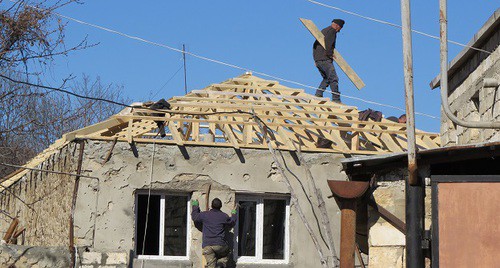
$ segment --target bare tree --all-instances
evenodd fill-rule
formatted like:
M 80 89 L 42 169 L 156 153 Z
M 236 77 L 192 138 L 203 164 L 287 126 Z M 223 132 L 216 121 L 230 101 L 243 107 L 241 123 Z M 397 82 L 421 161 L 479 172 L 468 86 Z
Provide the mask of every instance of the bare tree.
M 66 133 L 105 120 L 110 116 L 119 112 L 123 107 L 109 103 L 88 99 L 77 98 L 57 91 L 49 91 L 9 81 L 0 80 L 0 96 L 4 95 L 0 100 L 0 163 L 22 164 L 47 147 Z M 74 93 L 97 98 L 112 100 L 123 103 L 130 103 L 129 99 L 122 97 L 123 86 L 104 84 L 99 77 L 92 79 L 88 75 L 83 75 L 81 80 L 71 81 L 70 87 Z M 0 178 L 14 170 L 0 165 Z M 15 89 L 17 94 L 5 94 L 6 89 Z
M 66 24 L 61 21 L 54 13 L 60 7 L 73 3 L 79 3 L 79 0 L 62 0 L 54 2 L 21 0 L 12 3 L 8 0 L 0 0 L 0 4 L 6 5 L 8 7 L 0 11 L 0 66 L 3 70 L 18 71 L 27 75 L 36 75 L 36 73 L 30 73 L 32 67 L 36 64 L 43 66 L 53 60 L 55 56 L 66 55 L 70 52 L 88 47 L 85 37 L 80 43 L 73 46 L 67 47 L 64 41 L 64 35 Z
M 67 132 L 98 122 L 119 111 L 122 107 L 94 100 L 78 98 L 45 88 L 33 86 L 43 84 L 44 71 L 48 69 L 55 57 L 64 56 L 73 51 L 84 49 L 89 47 L 84 36 L 81 42 L 72 46 L 67 46 L 64 41 L 66 24 L 60 20 L 55 12 L 58 8 L 70 4 L 79 4 L 79 0 L 39 1 L 21 0 L 14 2 L 7 0 L 0 0 L 0 163 L 22 164 Z M 99 77 L 92 79 L 84 74 L 81 79 L 69 77 L 62 82 L 59 88 L 82 95 L 128 103 L 128 100 L 122 98 L 122 87 L 111 84 L 103 84 Z M 0 165 L 0 178 L 13 170 Z

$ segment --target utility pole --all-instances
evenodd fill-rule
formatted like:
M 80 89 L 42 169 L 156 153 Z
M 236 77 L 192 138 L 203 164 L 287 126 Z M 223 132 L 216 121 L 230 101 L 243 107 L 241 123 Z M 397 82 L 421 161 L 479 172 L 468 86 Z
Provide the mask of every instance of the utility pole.
M 416 159 L 415 124 L 414 111 L 413 72 L 412 38 L 411 37 L 411 21 L 410 0 L 401 0 L 402 31 L 403 45 L 403 51 L 405 90 L 406 107 L 408 148 L 408 178 L 406 182 L 405 193 L 406 213 L 406 267 L 411 268 L 415 268 L 424 267 L 424 258 L 422 246 L 424 206 L 424 190 L 422 182 L 418 175 L 418 169 Z
M 183 63 L 184 69 L 184 82 L 185 94 L 187 94 L 187 80 L 186 63 L 186 57 L 185 48 L 185 44 L 183 44 L 183 59 L 184 65 Z

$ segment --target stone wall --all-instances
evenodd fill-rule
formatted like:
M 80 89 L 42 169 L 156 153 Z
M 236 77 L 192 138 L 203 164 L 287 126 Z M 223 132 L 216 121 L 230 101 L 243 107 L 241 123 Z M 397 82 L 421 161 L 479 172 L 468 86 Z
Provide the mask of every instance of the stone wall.
M 18 243 L 34 246 L 57 246 L 68 245 L 69 241 L 69 221 L 72 195 L 75 178 L 67 175 L 30 171 L 17 182 L 8 189 L 4 190 L 0 196 L 0 209 L 6 213 L 0 213 L 0 231 L 5 232 L 12 221 L 12 217 L 17 217 L 20 221 L 19 228 L 25 227 L 26 231 L 20 238 Z M 37 167 L 40 169 L 73 173 L 76 173 L 78 148 L 77 143 L 72 143 L 60 150 L 40 165 Z
M 368 238 L 369 252 L 369 268 L 401 268 L 406 267 L 405 250 L 405 235 L 391 224 L 378 215 L 370 206 L 367 214 L 369 214 L 368 221 L 369 234 Z M 377 187 L 373 194 L 377 204 L 386 209 L 404 222 L 405 220 L 405 182 L 407 175 L 407 170 L 403 169 L 399 169 L 385 174 L 379 174 L 377 181 Z M 425 229 L 429 231 L 431 222 L 431 191 L 430 186 L 427 186 L 425 200 Z M 421 176 L 426 177 L 428 173 L 425 168 L 418 167 L 423 170 Z M 430 264 L 430 260 L 427 260 L 427 268 Z
M 476 52 L 476 56 L 474 56 L 461 66 L 461 71 L 457 71 L 457 74 L 450 79 L 449 86 L 450 93 L 448 100 L 451 110 L 460 119 L 468 121 L 499 121 L 500 117 L 500 97 L 499 88 L 483 87 L 483 78 L 493 78 L 500 82 L 500 49 L 498 45 L 500 42 L 500 26 L 497 30 L 486 43 L 487 47 L 482 48 L 494 52 L 490 55 L 484 58 L 484 53 Z M 458 126 L 451 122 L 442 111 L 441 114 L 441 141 L 443 146 L 448 146 L 458 144 L 464 144 L 500 140 L 500 134 L 498 130 L 488 129 L 474 129 Z
M 13 245 L 4 245 L 0 245 L 0 267 L 33 268 L 66 268 L 71 266 L 70 253 L 67 247 L 37 247 Z M 128 254 L 124 252 L 100 253 L 102 252 L 84 252 L 84 248 L 79 248 L 76 260 L 76 267 L 87 268 L 124 268 L 128 267 Z

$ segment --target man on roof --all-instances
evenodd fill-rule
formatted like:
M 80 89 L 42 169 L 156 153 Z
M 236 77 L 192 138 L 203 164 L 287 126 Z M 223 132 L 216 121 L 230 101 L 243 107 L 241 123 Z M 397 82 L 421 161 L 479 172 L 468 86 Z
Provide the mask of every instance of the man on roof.
M 331 25 L 325 28 L 321 31 L 325 37 L 325 43 L 326 49 L 322 47 L 318 41 L 315 41 L 313 45 L 313 57 L 316 65 L 323 79 L 320 84 L 315 94 L 318 97 L 322 97 L 325 90 L 329 85 L 332 92 L 332 101 L 340 103 L 340 94 L 338 84 L 338 77 L 333 62 L 333 53 L 335 48 L 337 33 L 343 28 L 345 21 L 341 19 L 334 19 L 331 24 Z

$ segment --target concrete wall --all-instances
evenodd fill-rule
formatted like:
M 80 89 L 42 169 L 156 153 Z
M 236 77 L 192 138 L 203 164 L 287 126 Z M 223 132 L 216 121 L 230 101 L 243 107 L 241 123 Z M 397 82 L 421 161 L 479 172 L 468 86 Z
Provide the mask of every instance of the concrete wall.
M 476 52 L 474 56 L 461 66 L 454 76 L 450 77 L 449 86 L 450 94 L 448 99 L 452 112 L 454 112 L 458 118 L 469 121 L 499 121 L 500 117 L 500 99 L 499 88 L 483 87 L 483 78 L 493 78 L 500 82 L 500 49 L 498 45 L 500 42 L 500 26 L 490 38 L 481 48 L 494 52 L 485 58 L 486 53 Z M 443 146 L 448 146 L 458 144 L 464 144 L 500 140 L 500 134 L 498 130 L 488 129 L 473 129 L 457 126 L 447 118 L 443 111 L 441 113 L 441 141 Z M 476 98 L 476 102 L 472 101 Z
M 200 195 L 204 184 L 212 182 L 211 199 L 218 196 L 224 202 L 222 211 L 229 213 L 234 203 L 235 193 L 261 194 L 290 194 L 268 150 L 242 150 L 243 163 L 232 148 L 195 147 L 185 147 L 190 158 L 186 160 L 178 147 L 169 145 L 137 144 L 139 157 L 135 158 L 128 143 L 119 142 L 115 147 L 110 161 L 103 165 L 102 161 L 111 146 L 111 142 L 87 141 L 82 169 L 84 174 L 98 177 L 99 181 L 82 178 L 79 187 L 75 217 L 75 243 L 79 246 L 97 252 L 128 252 L 131 257 L 129 262 L 147 267 L 199 267 L 201 259 L 201 233 L 192 225 L 190 261 L 142 261 L 135 259 L 135 191 L 148 188 L 150 181 L 151 156 L 155 147 L 152 183 L 152 190 L 192 192 L 192 198 L 198 198 L 204 208 L 204 198 Z M 25 244 L 36 245 L 67 245 L 68 237 L 67 227 L 69 216 L 68 205 L 73 191 L 73 180 L 68 179 L 58 188 L 61 193 L 54 191 L 52 200 L 45 199 L 43 207 L 38 208 L 42 203 L 33 203 L 35 209 L 43 209 L 49 212 L 42 217 L 28 216 L 26 210 L 11 196 L 4 207 L 9 213 L 18 215 L 22 225 L 34 218 L 40 223 L 27 228 Z M 289 263 L 284 265 L 270 265 L 274 267 L 321 267 L 318 254 L 310 237 L 296 211 L 296 205 L 292 204 L 290 210 L 290 250 Z M 318 219 L 317 201 L 312 191 L 311 183 L 307 181 L 304 168 L 297 165 L 293 157 L 288 153 L 283 154 L 287 167 L 301 181 L 302 186 L 291 173 L 287 172 L 299 199 L 299 203 L 322 246 L 324 253 L 328 256 L 328 250 L 319 235 L 318 225 L 307 198 L 313 203 Z M 342 155 L 315 153 L 305 155 L 305 159 L 310 166 L 316 184 L 325 198 L 331 194 L 326 182 L 328 179 L 345 180 L 346 176 L 341 170 L 340 162 Z M 340 213 L 334 199 L 327 199 L 326 203 L 335 239 L 335 248 L 339 251 L 339 219 Z M 76 146 L 72 144 L 62 150 L 63 154 L 55 155 L 53 161 L 60 159 L 67 162 L 61 167 L 75 173 L 77 154 Z M 55 188 L 44 184 L 50 182 L 45 178 L 52 178 L 57 183 L 56 176 L 45 175 L 44 180 L 31 180 L 32 184 L 36 182 L 38 191 Z M 57 238 L 49 240 L 38 235 L 47 230 L 40 227 L 50 228 Z M 261 264 L 243 264 L 239 263 L 237 267 L 267 267 Z M 24 189 L 30 181 L 24 179 L 17 187 Z M 9 219 L 0 227 L 6 231 Z

